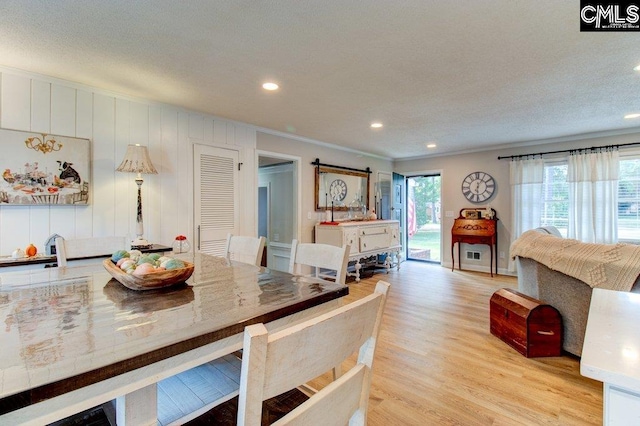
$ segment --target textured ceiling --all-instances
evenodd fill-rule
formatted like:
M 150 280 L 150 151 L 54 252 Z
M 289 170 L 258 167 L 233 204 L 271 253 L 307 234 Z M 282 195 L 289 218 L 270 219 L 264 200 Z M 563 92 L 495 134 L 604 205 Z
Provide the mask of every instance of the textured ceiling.
M 593 133 L 637 131 L 640 121 L 623 120 L 625 113 L 640 112 L 640 74 L 632 69 L 640 63 L 639 33 L 579 33 L 579 2 L 551 0 L 400 1 L 310 0 L 271 1 L 149 0 L 70 1 L 0 0 L 0 65 L 26 70 L 264 127 L 391 158 L 402 158 L 464 151 Z M 260 86 L 267 78 L 279 82 L 281 90 L 267 94 Z M 374 121 L 384 122 L 383 129 L 373 130 L 368 126 Z M 433 151 L 424 147 L 429 141 L 438 144 Z

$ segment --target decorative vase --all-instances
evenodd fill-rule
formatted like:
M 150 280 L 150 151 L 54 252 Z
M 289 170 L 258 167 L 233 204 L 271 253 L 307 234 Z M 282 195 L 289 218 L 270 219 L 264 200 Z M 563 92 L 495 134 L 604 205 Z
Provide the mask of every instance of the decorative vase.
M 362 220 L 363 218 L 363 211 L 365 208 L 358 198 L 354 198 L 354 199 L 349 205 L 349 219 L 356 220 Z
M 186 253 L 190 251 L 190 244 L 186 237 L 183 235 L 177 235 L 172 245 L 173 253 L 175 254 Z

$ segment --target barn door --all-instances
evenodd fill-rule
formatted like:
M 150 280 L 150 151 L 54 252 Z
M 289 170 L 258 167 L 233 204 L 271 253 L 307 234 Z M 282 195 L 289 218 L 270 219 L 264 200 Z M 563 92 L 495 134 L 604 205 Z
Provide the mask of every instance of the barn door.
M 194 149 L 194 192 L 196 250 L 203 253 L 215 255 L 225 255 L 227 233 L 238 234 L 238 206 L 238 151 L 195 144 Z

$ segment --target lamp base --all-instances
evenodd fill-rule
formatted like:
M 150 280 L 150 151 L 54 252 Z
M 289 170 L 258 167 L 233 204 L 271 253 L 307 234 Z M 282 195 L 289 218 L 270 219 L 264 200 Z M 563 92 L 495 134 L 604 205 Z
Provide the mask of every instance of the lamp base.
M 131 249 L 143 249 L 150 248 L 153 244 L 149 243 L 147 240 L 140 237 L 138 237 L 132 241 L 131 242 Z

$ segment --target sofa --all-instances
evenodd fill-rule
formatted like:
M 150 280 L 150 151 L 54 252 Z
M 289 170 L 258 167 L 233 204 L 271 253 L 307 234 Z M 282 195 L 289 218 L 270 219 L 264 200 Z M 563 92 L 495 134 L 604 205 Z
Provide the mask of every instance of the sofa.
M 533 253 L 535 248 L 520 247 L 514 252 L 514 246 L 518 240 L 512 245 L 511 255 L 515 259 L 518 277 L 518 291 L 539 300 L 556 308 L 561 313 L 563 324 L 563 350 L 577 356 L 581 356 L 592 292 L 594 287 L 608 288 L 606 283 L 590 284 L 578 278 L 559 271 L 553 261 L 542 260 L 546 263 L 551 263 L 550 267 L 540 261 L 528 256 L 528 251 Z M 614 250 L 618 248 L 629 250 L 632 255 L 621 267 L 622 271 L 616 273 L 615 277 L 624 276 L 628 283 L 621 285 L 611 284 L 616 290 L 640 292 L 639 275 L 636 271 L 636 263 L 640 263 L 635 256 L 635 249 L 640 251 L 640 247 L 628 245 L 590 245 L 572 240 L 563 239 L 558 230 L 552 227 L 543 227 L 533 231 L 545 235 L 545 244 L 551 244 L 545 247 L 546 252 L 552 252 L 556 243 L 558 252 L 562 252 L 565 246 L 573 244 L 574 248 L 580 250 L 584 244 L 586 249 L 592 250 L 597 249 L 603 252 Z M 607 270 L 608 276 L 614 276 L 613 272 Z M 568 268 L 573 273 L 577 268 Z

